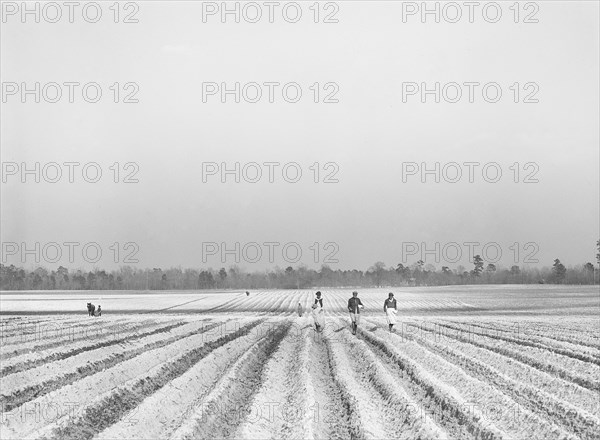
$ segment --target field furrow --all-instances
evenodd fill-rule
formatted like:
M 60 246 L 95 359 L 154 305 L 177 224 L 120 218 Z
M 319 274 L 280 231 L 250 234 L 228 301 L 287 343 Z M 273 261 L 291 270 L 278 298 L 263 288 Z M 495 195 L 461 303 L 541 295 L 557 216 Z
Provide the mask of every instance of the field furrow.
M 314 332 L 313 319 L 307 316 L 306 321 L 310 329 L 310 334 L 307 353 L 308 357 L 307 366 L 309 387 L 314 390 L 315 412 L 311 429 L 315 439 L 336 439 L 359 438 L 359 433 L 351 426 L 352 410 L 350 403 L 336 381 L 327 346 L 323 341 L 322 334 Z
M 341 375 L 345 378 L 347 386 L 354 395 L 361 415 L 365 414 L 365 437 L 370 438 L 409 439 L 419 438 L 424 439 L 448 439 L 447 433 L 428 416 L 421 406 L 416 403 L 401 385 L 398 375 L 393 374 L 391 369 L 386 368 L 384 360 L 373 352 L 366 342 L 351 335 L 349 329 L 344 329 L 341 333 L 341 338 L 337 341 L 329 343 Z
M 293 325 L 287 335 L 281 342 L 279 348 L 265 366 L 264 375 L 264 382 L 250 403 L 251 413 L 242 421 L 233 438 L 285 438 L 302 439 L 313 438 L 310 428 L 315 413 L 314 400 L 314 390 L 307 388 L 307 362 L 309 329 L 301 329 L 299 325 L 303 319 L 295 319 Z
M 462 405 L 475 404 L 473 419 L 479 419 L 479 425 L 501 437 L 555 439 L 576 438 L 551 422 L 540 418 L 530 411 L 524 408 L 489 384 L 466 374 L 463 369 L 459 368 L 411 341 L 403 340 L 395 334 L 391 334 L 377 329 L 374 333 L 367 331 L 361 331 L 361 336 L 385 347 L 413 373 L 413 378 L 419 382 L 439 392 L 446 394 L 446 399 L 458 406 Z
M 446 432 L 450 439 L 458 438 L 463 439 L 500 439 L 506 436 L 501 430 L 486 421 L 482 409 L 471 404 L 452 388 L 438 382 L 435 377 L 421 370 L 418 365 L 399 356 L 397 350 L 390 344 L 369 332 L 359 330 L 358 335 L 381 361 L 382 365 L 389 371 L 391 375 L 399 378 L 399 384 L 417 405 L 409 409 L 417 417 L 432 417 L 437 425 Z
M 464 324 L 480 328 L 487 332 L 499 332 L 502 334 L 512 335 L 518 338 L 530 339 L 535 342 L 540 342 L 548 344 L 555 344 L 559 347 L 569 349 L 575 351 L 580 350 L 589 355 L 600 357 L 600 343 L 594 342 L 596 338 L 593 340 L 580 331 L 572 333 L 567 331 L 558 324 L 553 327 L 535 322 L 528 323 L 524 323 L 517 321 L 513 323 L 495 322 L 478 322 L 448 321 L 455 324 Z
M 512 345 L 548 351 L 553 353 L 600 366 L 600 359 L 597 352 L 582 352 L 581 347 L 573 347 L 573 343 L 568 346 L 554 344 L 546 338 L 536 338 L 526 337 L 522 334 L 517 337 L 509 336 L 497 331 L 486 331 L 477 325 L 472 323 L 466 324 L 452 324 L 441 322 L 438 325 L 454 330 L 464 332 L 468 332 L 474 335 L 474 337 L 480 336 L 508 343 Z
M 51 316 L 47 317 L 36 318 L 30 317 L 23 317 L 3 318 L 0 324 L 0 337 L 3 340 L 10 337 L 21 336 L 25 338 L 29 335 L 36 334 L 48 326 L 56 327 L 77 324 L 81 323 L 84 318 L 80 317 L 58 316 Z M 92 319 L 88 319 L 90 324 Z
M 84 352 L 69 358 L 43 365 L 24 371 L 6 376 L 2 378 L 3 387 L 0 404 L 7 412 L 30 400 L 48 393 L 82 378 L 96 373 L 126 360 L 134 358 L 145 351 L 163 346 L 178 340 L 208 331 L 219 324 L 206 325 L 201 321 L 180 326 L 175 326 L 168 331 L 144 337 L 136 341 L 100 348 L 91 352 Z
M 187 412 L 198 404 L 221 379 L 238 359 L 242 356 L 258 341 L 265 336 L 270 326 L 267 322 L 254 327 L 247 333 L 215 349 L 202 358 L 185 373 L 169 382 L 157 392 L 149 396 L 116 423 L 98 434 L 95 438 L 108 440 L 117 438 L 138 439 L 161 439 L 168 438 L 182 423 Z M 130 423 L 130 419 L 136 419 L 136 424 Z
M 409 336 L 408 339 L 413 340 L 443 358 L 456 365 L 472 376 L 495 387 L 523 407 L 535 413 L 540 417 L 552 420 L 559 425 L 566 431 L 581 438 L 590 440 L 596 437 L 597 433 L 600 429 L 600 421 L 598 417 L 598 402 L 594 402 L 594 396 L 588 396 L 592 399 L 581 403 L 595 405 L 595 412 L 589 412 L 552 394 L 543 391 L 541 381 L 531 381 L 534 370 L 526 366 L 519 370 L 517 374 L 506 368 L 502 368 L 502 363 L 495 359 L 480 360 L 472 347 L 463 352 L 465 344 L 443 344 L 417 336 Z M 524 369 L 529 369 L 528 375 L 521 375 Z M 552 383 L 552 389 L 559 389 L 556 383 Z M 552 380 L 550 376 L 545 380 Z M 526 382 L 522 380 L 529 378 Z
M 435 347 L 441 355 L 445 350 L 454 351 L 470 360 L 479 362 L 493 367 L 514 380 L 525 383 L 553 396 L 560 401 L 564 401 L 589 413 L 598 416 L 600 412 L 600 400 L 597 393 L 566 380 L 557 377 L 511 357 L 456 339 L 446 339 L 442 341 L 432 332 L 423 331 L 418 333 L 405 333 L 401 336 L 407 339 L 414 340 L 423 345 Z M 385 327 L 385 321 L 379 320 L 375 322 L 381 327 Z
M 4 414 L 3 424 L 0 425 L 0 438 L 7 439 L 29 437 L 38 438 L 49 434 L 53 431 L 85 416 L 86 408 L 110 396 L 116 387 L 144 380 L 152 369 L 159 368 L 180 357 L 191 350 L 235 333 L 245 326 L 260 321 L 254 320 L 242 320 L 231 325 L 216 324 L 211 328 L 184 338 L 179 337 L 166 339 L 157 347 L 144 350 L 137 356 L 100 371 L 95 374 L 81 378 L 52 392 L 43 395 L 9 412 Z M 31 435 L 32 431 L 39 434 Z
M 198 346 L 193 347 L 182 355 L 148 372 L 147 376 L 114 390 L 106 397 L 85 408 L 81 416 L 70 420 L 67 424 L 53 429 L 51 433 L 35 433 L 41 437 L 61 440 L 90 439 L 103 430 L 117 422 L 133 409 L 137 408 L 145 398 L 155 393 L 172 380 L 179 377 L 190 369 L 201 359 L 214 350 L 250 332 L 260 321 L 255 321 L 239 329 L 213 341 L 202 343 Z
M 139 321 L 128 322 L 120 320 L 116 321 L 107 321 L 97 325 L 83 326 L 70 326 L 36 334 L 32 339 L 26 339 L 20 343 L 16 342 L 10 345 L 4 345 L 0 346 L 0 355 L 2 359 L 6 359 L 28 353 L 51 349 L 71 343 L 92 340 L 97 338 L 110 337 L 131 331 L 149 325 L 154 325 L 157 321 L 150 319 L 139 322 Z
M 139 327 L 136 333 L 132 333 L 122 337 L 115 337 L 111 335 L 97 340 L 80 342 L 63 346 L 60 350 L 50 349 L 11 358 L 3 362 L 0 372 L 0 376 L 4 376 L 33 368 L 48 363 L 65 359 L 79 354 L 88 351 L 132 341 L 156 334 L 166 332 L 185 324 L 183 321 L 178 323 L 149 325 L 142 328 L 147 331 L 139 332 Z
M 291 322 L 280 322 L 239 359 L 235 363 L 223 378 L 187 417 L 183 424 L 172 434 L 171 439 L 199 439 L 228 438 L 235 432 L 240 423 L 251 411 L 250 404 L 252 397 L 262 385 L 264 365 L 278 348 L 280 343 L 291 327 Z
M 517 344 L 509 344 L 490 338 L 480 335 L 476 338 L 471 335 L 460 332 L 456 333 L 450 332 L 443 336 L 447 337 L 471 344 L 478 347 L 487 349 L 519 361 L 569 381 L 593 391 L 600 391 L 600 378 L 597 368 L 594 364 L 585 364 L 580 361 L 562 356 L 556 355 L 550 352 L 541 350 L 531 347 L 520 349 Z M 421 324 L 408 324 L 423 331 L 432 331 L 432 329 Z

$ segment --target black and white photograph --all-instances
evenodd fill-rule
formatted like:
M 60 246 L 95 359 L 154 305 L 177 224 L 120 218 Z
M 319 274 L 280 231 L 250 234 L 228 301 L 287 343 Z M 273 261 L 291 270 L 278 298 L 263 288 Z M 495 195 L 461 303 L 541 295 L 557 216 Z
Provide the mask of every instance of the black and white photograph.
M 401 1 L 395 0 L 200 1 L 192 0 L 0 1 L 0 438 L 60 440 L 166 440 L 224 439 L 247 440 L 595 440 L 600 438 L 600 0 Z

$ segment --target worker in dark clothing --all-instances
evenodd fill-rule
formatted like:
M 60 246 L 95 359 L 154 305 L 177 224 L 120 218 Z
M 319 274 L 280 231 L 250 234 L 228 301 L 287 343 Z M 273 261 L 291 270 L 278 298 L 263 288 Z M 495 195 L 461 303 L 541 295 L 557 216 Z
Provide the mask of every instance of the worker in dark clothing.
M 364 307 L 361 301 L 358 297 L 358 292 L 354 291 L 352 297 L 348 301 L 348 310 L 350 314 L 352 330 L 352 334 L 355 335 L 357 330 L 357 328 L 360 322 L 360 309 Z
M 317 291 L 312 307 L 312 314 L 315 326 L 317 332 L 321 332 L 324 327 L 324 318 L 323 303 L 323 299 L 320 291 Z

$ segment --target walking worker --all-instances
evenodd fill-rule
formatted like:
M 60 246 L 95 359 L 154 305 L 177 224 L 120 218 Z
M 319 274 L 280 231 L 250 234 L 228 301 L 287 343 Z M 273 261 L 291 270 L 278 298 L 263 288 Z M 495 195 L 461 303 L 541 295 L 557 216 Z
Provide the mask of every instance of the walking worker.
M 99 304 L 96 312 L 96 316 L 101 316 L 102 312 L 101 308 L 101 304 L 100 306 Z
M 357 330 L 357 328 L 360 322 L 360 309 L 364 307 L 361 301 L 358 297 L 358 292 L 353 290 L 352 297 L 348 301 L 348 310 L 350 314 L 352 329 L 352 334 L 355 335 Z
M 389 326 L 389 331 L 393 333 L 393 327 L 396 323 L 397 303 L 393 293 L 391 291 L 384 303 L 383 309 L 386 314 L 387 321 Z
M 301 303 L 299 301 L 297 309 L 298 315 L 300 317 L 302 317 L 303 313 L 303 307 Z
M 322 309 L 323 307 L 323 302 L 322 295 L 320 291 L 317 291 L 316 294 L 315 298 L 314 303 L 319 305 Z
M 317 291 L 316 294 L 315 299 L 312 305 L 312 314 L 315 325 L 316 331 L 320 332 L 324 326 L 324 321 L 323 300 L 320 291 Z

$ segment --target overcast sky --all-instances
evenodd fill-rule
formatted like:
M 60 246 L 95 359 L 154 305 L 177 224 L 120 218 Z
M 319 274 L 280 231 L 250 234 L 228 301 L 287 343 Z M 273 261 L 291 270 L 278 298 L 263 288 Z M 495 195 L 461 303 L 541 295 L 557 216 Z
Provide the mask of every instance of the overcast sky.
M 96 82 L 102 86 L 103 98 L 96 105 L 85 102 L 77 88 L 74 102 L 21 102 L 20 95 L 3 95 L 1 160 L 5 163 L 97 162 L 104 172 L 100 183 L 85 183 L 78 167 L 73 184 L 65 177 L 58 183 L 22 181 L 20 175 L 3 175 L 1 211 L 2 243 L 100 243 L 104 257 L 96 265 L 83 260 L 80 251 L 68 266 L 113 268 L 123 263 L 123 248 L 116 264 L 109 247 L 113 243 L 137 242 L 137 267 L 219 267 L 233 264 L 233 257 L 208 256 L 202 264 L 202 242 L 222 243 L 279 242 L 273 264 L 265 256 L 256 263 L 239 261 L 248 270 L 290 265 L 281 258 L 281 247 L 290 241 L 300 244 L 306 265 L 318 268 L 328 253 L 323 243 L 334 242 L 339 248 L 333 268 L 367 268 L 376 261 L 413 263 L 422 255 L 402 255 L 403 243 L 436 244 L 475 242 L 500 244 L 503 254 L 497 265 L 522 264 L 527 253 L 540 262 L 534 266 L 551 265 L 554 257 L 569 265 L 595 261 L 595 243 L 599 237 L 599 42 L 598 2 L 539 2 L 538 23 L 515 23 L 505 1 L 501 21 L 488 24 L 476 10 L 473 23 L 421 22 L 417 15 L 403 23 L 401 2 L 338 2 L 337 23 L 314 23 L 310 3 L 302 3 L 303 17 L 297 24 L 287 23 L 276 10 L 274 23 L 222 23 L 216 15 L 203 23 L 201 2 L 139 2 L 138 23 L 114 23 L 106 2 L 100 22 L 90 25 L 76 13 L 74 23 L 21 22 L 18 15 L 4 16 L 1 33 L 1 74 L 3 83 Z M 298 83 L 304 92 L 298 104 L 287 103 L 277 88 L 274 103 L 222 102 L 217 94 L 202 102 L 202 82 L 263 82 Z M 274 184 L 265 175 L 259 183 L 222 183 L 219 175 L 202 180 L 202 163 L 297 162 L 304 173 L 299 183 L 286 183 L 277 167 Z M 499 103 L 486 103 L 478 87 L 471 104 L 465 95 L 458 103 L 420 101 L 419 94 L 402 100 L 402 83 L 497 82 L 504 92 Z M 465 173 L 459 182 L 421 183 L 420 173 L 402 180 L 403 163 L 498 162 L 504 174 L 498 183 L 486 183 L 477 167 L 473 184 Z M 139 103 L 114 103 L 110 86 L 114 83 L 137 82 Z M 113 183 L 112 163 L 136 162 L 138 183 Z M 314 183 L 311 164 L 337 163 L 336 183 Z M 336 103 L 314 103 L 310 85 L 319 82 L 324 99 L 323 83 L 337 83 Z M 524 83 L 537 83 L 536 103 L 513 103 L 513 83 L 521 84 L 520 102 L 534 89 L 523 90 Z M 3 256 L 5 264 L 36 266 L 31 256 L 22 264 L 20 254 Z M 438 260 L 430 253 L 425 263 L 455 267 L 460 263 L 445 262 L 441 250 Z M 522 166 L 517 184 L 510 166 L 517 161 Z M 317 241 L 322 249 L 316 261 L 309 247 Z M 516 242 L 522 250 L 517 259 L 509 246 Z M 538 183 L 521 182 L 533 170 Z M 461 263 L 469 266 L 466 246 Z M 522 168 L 531 161 L 538 167 Z

